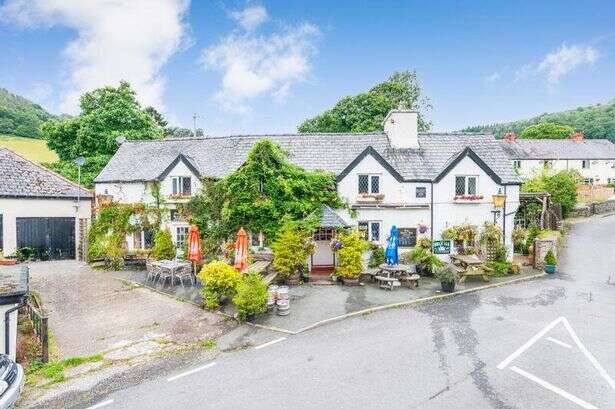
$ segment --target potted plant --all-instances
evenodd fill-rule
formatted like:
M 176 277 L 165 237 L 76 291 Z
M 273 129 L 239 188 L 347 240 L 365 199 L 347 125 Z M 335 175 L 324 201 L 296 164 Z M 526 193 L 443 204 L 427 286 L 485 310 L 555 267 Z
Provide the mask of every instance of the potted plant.
M 416 263 L 416 270 L 418 274 L 424 276 L 432 274 L 435 268 L 442 267 L 443 263 L 440 259 L 429 250 L 420 246 L 416 246 L 412 251 L 410 255 L 410 260 Z
M 233 298 L 233 302 L 237 308 L 237 316 L 240 321 L 254 321 L 256 314 L 267 312 L 267 304 L 268 296 L 267 285 L 262 276 L 257 273 L 243 274 L 236 287 L 236 293 Z
M 456 273 L 451 265 L 446 265 L 446 266 L 436 269 L 435 276 L 440 282 L 441 284 L 442 291 L 449 293 L 454 292 L 456 279 Z
M 549 274 L 554 274 L 556 271 L 557 260 L 552 249 L 549 249 L 544 259 L 544 271 Z
M 361 234 L 357 229 L 349 233 L 344 233 L 340 234 L 339 238 L 342 243 L 342 247 L 337 251 L 338 257 L 338 264 L 335 270 L 335 274 L 342 279 L 345 285 L 359 285 L 359 277 L 363 268 L 363 253 L 369 247 Z

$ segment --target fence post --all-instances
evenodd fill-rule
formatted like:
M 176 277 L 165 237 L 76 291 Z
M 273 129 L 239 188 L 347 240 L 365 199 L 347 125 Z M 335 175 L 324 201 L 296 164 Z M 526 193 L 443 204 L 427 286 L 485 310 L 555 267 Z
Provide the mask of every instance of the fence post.
M 48 336 L 48 319 L 45 315 L 41 320 L 41 330 L 42 352 L 42 359 L 43 363 L 47 363 L 49 360 Z

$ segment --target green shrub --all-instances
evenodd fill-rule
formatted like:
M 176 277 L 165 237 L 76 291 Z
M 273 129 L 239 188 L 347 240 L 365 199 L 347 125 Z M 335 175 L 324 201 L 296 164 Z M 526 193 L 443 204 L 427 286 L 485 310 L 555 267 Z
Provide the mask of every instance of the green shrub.
M 210 309 L 216 309 L 219 305 L 219 300 L 221 296 L 233 297 L 235 295 L 237 286 L 241 277 L 241 273 L 224 261 L 212 261 L 204 266 L 196 277 L 204 284 L 201 292 L 204 300 L 205 306 Z
M 547 171 L 542 172 L 533 178 L 525 181 L 522 187 L 522 191 L 527 192 L 541 192 L 545 191 L 549 193 L 553 202 L 561 204 L 563 216 L 567 217 L 577 204 L 577 185 L 581 182 L 581 178 L 579 174 L 576 170 L 563 170 L 556 173 L 552 174 Z
M 522 253 L 529 235 L 529 231 L 521 226 L 518 226 L 513 229 L 512 237 L 514 249 L 515 252 Z
M 491 261 L 486 263 L 486 266 L 492 269 L 492 271 L 488 274 L 494 277 L 503 277 L 507 275 L 510 267 L 511 263 L 498 261 Z
M 517 263 L 511 263 L 509 267 L 509 274 L 513 275 L 517 275 L 521 273 L 521 265 Z
M 368 244 L 363 238 L 363 234 L 356 229 L 349 233 L 342 233 L 339 235 L 339 239 L 343 246 L 338 251 L 338 265 L 335 270 L 335 274 L 339 277 L 351 279 L 358 278 L 363 268 L 363 252 L 368 248 Z
M 155 260 L 171 260 L 175 258 L 175 248 L 172 241 L 171 232 L 167 229 L 162 229 L 157 231 L 154 237 L 154 247 L 152 248 L 151 255 Z
M 503 245 L 498 245 L 495 250 L 494 259 L 494 261 L 501 262 L 506 262 L 507 260 L 507 248 Z
M 253 314 L 262 313 L 267 310 L 266 304 L 268 299 L 267 284 L 259 273 L 250 273 L 242 276 L 236 288 L 236 294 L 233 298 L 233 301 L 237 308 L 239 321 L 245 320 L 248 315 Z
M 548 265 L 555 265 L 557 264 L 557 260 L 555 256 L 553 251 L 550 249 L 545 256 L 544 261 L 545 264 Z
M 443 283 L 454 283 L 457 277 L 455 269 L 449 264 L 444 266 L 436 269 L 434 274 L 436 279 Z
M 385 252 L 383 248 L 378 246 L 377 246 L 373 248 L 368 264 L 368 267 L 372 268 L 377 267 L 385 262 Z
M 306 267 L 308 256 L 308 242 L 311 235 L 304 229 L 294 222 L 287 221 L 282 227 L 276 239 L 271 246 L 274 255 L 273 266 L 277 272 L 279 277 L 283 279 L 298 273 Z

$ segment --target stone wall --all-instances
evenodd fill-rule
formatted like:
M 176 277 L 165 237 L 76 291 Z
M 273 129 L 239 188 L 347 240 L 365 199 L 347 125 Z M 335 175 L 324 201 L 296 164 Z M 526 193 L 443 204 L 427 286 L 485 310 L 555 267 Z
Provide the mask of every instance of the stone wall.
M 548 251 L 552 250 L 555 256 L 557 257 L 557 242 L 555 238 L 547 238 L 543 239 L 535 239 L 534 244 L 534 268 L 540 268 L 544 267 L 544 259 Z
M 599 203 L 593 203 L 586 205 L 579 205 L 572 211 L 571 216 L 574 217 L 588 217 L 595 214 L 603 214 L 613 212 L 615 212 L 615 200 L 609 200 Z

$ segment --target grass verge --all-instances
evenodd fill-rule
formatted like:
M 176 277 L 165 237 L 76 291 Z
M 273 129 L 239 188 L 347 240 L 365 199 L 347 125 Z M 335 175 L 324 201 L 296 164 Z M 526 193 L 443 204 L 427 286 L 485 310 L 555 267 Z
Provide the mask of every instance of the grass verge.
M 31 385 L 42 379 L 47 380 L 46 385 L 64 381 L 65 377 L 64 370 L 68 368 L 75 367 L 86 363 L 95 362 L 99 362 L 103 360 L 103 354 L 97 354 L 95 355 L 80 357 L 73 357 L 58 361 L 43 363 L 39 361 L 32 364 L 27 372 L 27 383 Z

